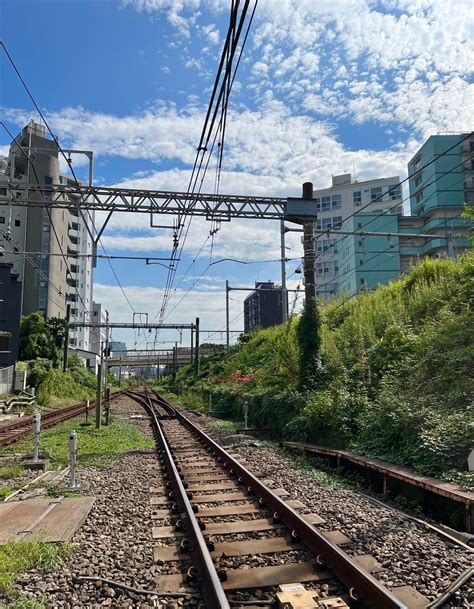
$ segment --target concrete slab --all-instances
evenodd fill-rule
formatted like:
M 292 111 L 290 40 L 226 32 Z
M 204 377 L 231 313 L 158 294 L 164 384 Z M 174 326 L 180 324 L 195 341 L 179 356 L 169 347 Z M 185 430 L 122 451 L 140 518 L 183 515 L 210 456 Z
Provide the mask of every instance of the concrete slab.
M 82 497 L 78 498 L 38 499 L 29 499 L 19 502 L 13 502 L 0 504 L 0 543 L 2 544 L 12 540 L 25 539 L 25 540 L 36 539 L 53 542 L 65 542 L 70 540 L 85 520 L 95 501 L 95 497 Z

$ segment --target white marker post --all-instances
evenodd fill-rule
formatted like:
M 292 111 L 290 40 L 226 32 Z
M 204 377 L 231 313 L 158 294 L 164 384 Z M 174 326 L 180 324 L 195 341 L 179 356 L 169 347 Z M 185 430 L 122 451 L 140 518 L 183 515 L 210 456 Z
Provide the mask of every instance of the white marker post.
M 70 473 L 69 484 L 68 489 L 72 490 L 77 489 L 79 485 L 76 482 L 76 474 L 77 452 L 77 433 L 74 431 L 72 431 L 69 436 L 69 451 Z
M 33 462 L 36 463 L 39 461 L 39 440 L 41 424 L 41 413 L 38 411 L 36 411 L 33 418 L 33 431 L 34 437 L 33 458 Z

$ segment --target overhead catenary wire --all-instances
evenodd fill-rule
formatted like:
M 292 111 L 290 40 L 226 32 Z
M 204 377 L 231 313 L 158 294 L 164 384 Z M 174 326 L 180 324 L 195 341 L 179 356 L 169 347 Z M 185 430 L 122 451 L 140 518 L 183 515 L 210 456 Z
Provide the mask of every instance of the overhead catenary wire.
M 231 83 L 228 86 L 228 80 L 231 76 L 232 61 L 237 48 L 239 39 L 249 6 L 249 0 L 245 0 L 237 27 L 235 27 L 239 1 L 232 4 L 230 24 L 222 52 L 221 57 L 200 139 L 188 187 L 188 192 L 194 192 L 203 163 L 221 100 L 226 90 L 230 94 L 240 60 L 255 12 L 259 0 L 255 0 L 254 6 L 236 67 Z M 180 257 L 183 250 L 192 220 L 192 216 L 187 224 L 180 222 L 182 217 L 178 216 L 178 225 L 173 246 L 172 257 L 176 255 L 179 247 Z M 164 318 L 178 264 L 177 265 L 172 265 L 168 273 L 162 304 L 158 314 L 161 320 Z M 226 69 L 218 94 L 217 91 L 224 63 L 227 58 Z M 209 162 L 209 159 L 199 187 L 200 192 Z M 212 118 L 210 118 L 216 95 L 217 99 Z M 225 113 L 227 110 L 228 95 L 225 105 Z M 235 19 L 231 15 L 235 13 Z M 184 237 L 180 243 L 184 231 Z

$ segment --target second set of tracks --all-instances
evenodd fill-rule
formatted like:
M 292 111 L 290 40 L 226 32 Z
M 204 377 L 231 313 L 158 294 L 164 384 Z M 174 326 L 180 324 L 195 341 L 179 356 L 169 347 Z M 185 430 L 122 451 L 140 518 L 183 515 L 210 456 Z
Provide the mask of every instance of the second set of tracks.
M 325 522 L 318 514 L 309 514 L 302 503 L 291 498 L 284 489 L 271 489 L 271 481 L 262 481 L 239 460 L 215 442 L 180 411 L 156 393 L 129 391 L 128 395 L 146 409 L 152 423 L 162 469 L 163 487 L 151 489 L 151 502 L 155 509 L 156 524 L 153 528 L 154 558 L 162 567 L 157 583 L 158 590 L 164 594 L 177 594 L 198 591 L 208 609 L 239 607 L 289 607 L 300 606 L 325 608 L 370 607 L 374 609 L 410 609 L 413 605 L 405 600 L 411 591 L 405 587 L 399 595 L 383 586 L 373 574 L 380 566 L 372 556 L 350 556 L 339 546 L 344 543 L 340 531 L 321 532 L 317 527 Z

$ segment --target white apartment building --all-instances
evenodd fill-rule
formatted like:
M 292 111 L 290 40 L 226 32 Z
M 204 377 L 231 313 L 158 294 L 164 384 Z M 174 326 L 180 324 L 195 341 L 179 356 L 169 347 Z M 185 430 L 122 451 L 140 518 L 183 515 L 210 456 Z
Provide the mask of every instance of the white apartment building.
M 84 219 L 78 211 L 50 208 L 50 212 L 44 208 L 22 207 L 3 204 L 0 208 L 0 243 L 4 248 L 3 262 L 13 262 L 13 272 L 17 273 L 22 284 L 22 316 L 38 311 L 46 317 L 65 317 L 67 304 L 71 304 L 71 321 L 85 320 L 89 321 L 92 304 L 92 239 L 88 232 L 93 230 L 93 215 L 85 213 Z M 2 187 L 2 183 L 13 181 L 50 185 L 68 182 L 69 178 L 60 174 L 59 161 L 59 149 L 55 142 L 47 138 L 44 127 L 31 121 L 11 143 L 8 157 L 0 157 L 0 187 L 2 194 L 7 194 L 7 189 Z M 87 351 L 90 347 L 90 329 L 78 328 L 70 332 L 70 345 Z
M 313 191 L 317 209 L 316 231 L 340 229 L 344 220 L 361 209 L 367 213 L 379 213 L 402 214 L 402 191 L 399 185 L 400 180 L 398 176 L 362 181 L 352 180 L 352 175 L 348 173 L 332 177 L 332 187 Z M 328 301 L 336 298 L 341 270 L 338 266 L 337 243 L 341 238 L 333 232 L 321 235 L 317 232 L 315 241 L 316 257 L 315 265 L 316 277 L 316 297 Z

